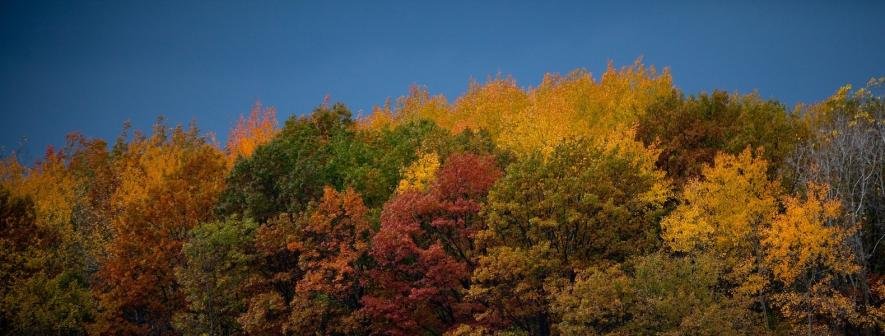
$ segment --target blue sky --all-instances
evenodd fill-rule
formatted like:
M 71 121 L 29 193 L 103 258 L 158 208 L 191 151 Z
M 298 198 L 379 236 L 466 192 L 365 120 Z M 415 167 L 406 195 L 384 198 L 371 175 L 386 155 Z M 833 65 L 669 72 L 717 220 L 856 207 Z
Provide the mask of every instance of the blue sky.
M 137 128 L 147 129 L 159 114 L 174 124 L 196 120 L 201 130 L 215 132 L 222 141 L 239 114 L 246 113 L 256 99 L 278 108 L 280 118 L 308 112 L 326 96 L 349 105 L 356 114 L 405 93 L 412 83 L 427 85 L 432 93 L 443 93 L 451 100 L 463 93 L 470 77 L 482 80 L 498 73 L 512 75 L 523 87 L 536 85 L 544 73 L 586 68 L 598 76 L 609 59 L 622 66 L 642 55 L 646 64 L 672 68 L 676 85 L 689 94 L 716 89 L 745 92 L 756 90 L 764 97 L 776 98 L 789 105 L 823 99 L 844 83 L 864 84 L 869 77 L 885 76 L 885 1 L 581 1 L 500 2 L 496 1 L 352 1 L 36 1 L 0 0 L 0 148 L 25 150 L 25 160 L 39 157 L 46 145 L 63 143 L 65 133 L 73 131 L 113 140 L 125 120 L 131 120 Z

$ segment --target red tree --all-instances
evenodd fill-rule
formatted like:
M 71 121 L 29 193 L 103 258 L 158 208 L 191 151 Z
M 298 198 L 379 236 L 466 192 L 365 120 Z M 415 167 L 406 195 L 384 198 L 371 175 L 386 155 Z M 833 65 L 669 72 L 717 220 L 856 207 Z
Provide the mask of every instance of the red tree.
M 427 332 L 439 334 L 470 318 L 477 307 L 463 300 L 464 291 L 469 287 L 470 273 L 475 262 L 473 235 L 483 227 L 478 215 L 486 194 L 501 173 L 492 157 L 469 154 L 456 154 L 450 157 L 438 173 L 434 184 L 425 192 L 408 191 L 397 196 L 385 205 L 381 217 L 381 229 L 374 238 L 371 253 L 377 264 L 369 273 L 369 294 L 364 295 L 362 312 L 372 318 L 372 329 L 378 332 L 393 335 L 410 335 Z

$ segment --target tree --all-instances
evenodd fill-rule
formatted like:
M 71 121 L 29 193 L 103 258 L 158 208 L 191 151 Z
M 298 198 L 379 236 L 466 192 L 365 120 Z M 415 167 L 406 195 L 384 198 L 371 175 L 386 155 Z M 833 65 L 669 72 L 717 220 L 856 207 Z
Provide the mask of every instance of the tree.
M 809 335 L 834 332 L 846 322 L 858 326 L 874 326 L 874 322 L 863 312 L 863 308 L 856 307 L 854 301 L 835 287 L 837 277 L 852 275 L 859 271 L 846 240 L 850 237 L 851 231 L 834 223 L 840 219 L 841 205 L 838 200 L 828 199 L 828 186 L 810 184 L 805 198 L 789 196 L 784 197 L 785 212 L 777 215 L 770 227 L 763 232 L 766 262 L 772 270 L 773 279 L 783 286 L 783 291 L 773 296 L 783 315 L 792 325 L 796 333 L 804 331 Z
M 508 111 L 500 118 L 506 121 L 507 128 L 497 139 L 503 147 L 512 149 L 518 153 L 527 154 L 537 150 L 548 153 L 560 142 L 576 137 L 604 139 L 612 134 L 619 134 L 633 127 L 642 111 L 650 104 L 673 89 L 668 69 L 658 73 L 654 67 L 647 67 L 638 60 L 632 64 L 618 69 L 611 63 L 597 82 L 586 70 L 578 69 L 566 75 L 546 74 L 539 86 L 528 91 L 529 102 L 524 109 Z
M 654 67 L 644 66 L 639 59 L 631 65 L 619 68 L 610 63 L 605 73 L 596 82 L 587 71 L 579 69 L 566 75 L 546 74 L 537 88 L 522 89 L 513 78 L 498 75 L 482 83 L 471 80 L 467 92 L 449 106 L 443 96 L 431 96 L 424 87 L 412 87 L 408 95 L 397 100 L 397 106 L 393 108 L 388 103 L 363 120 L 362 124 L 378 128 L 384 125 L 396 125 L 423 119 L 430 120 L 455 134 L 468 129 L 487 131 L 500 148 L 525 156 L 537 150 L 547 153 L 561 141 L 576 137 L 606 137 L 611 133 L 619 133 L 631 128 L 646 107 L 673 90 L 672 79 L 667 69 L 659 73 Z
M 115 164 L 120 184 L 112 196 L 114 216 L 111 225 L 112 239 L 107 247 L 107 258 L 102 262 L 94 292 L 99 301 L 99 316 L 91 331 L 97 334 L 166 334 L 172 332 L 172 315 L 184 307 L 185 297 L 176 282 L 174 268 L 185 263 L 181 249 L 189 230 L 212 217 L 212 209 L 223 186 L 226 163 L 223 153 L 200 136 L 193 125 L 187 130 L 179 126 L 170 131 L 159 120 L 150 137 L 138 135 L 121 150 L 121 156 Z
M 257 224 L 248 219 L 231 218 L 226 220 L 203 223 L 191 230 L 189 240 L 181 247 L 186 261 L 175 270 L 175 275 L 187 302 L 187 307 L 175 314 L 173 322 L 177 330 L 185 335 L 231 335 L 238 334 L 242 331 L 235 319 L 245 310 L 245 300 L 240 294 L 240 290 L 251 271 L 255 257 L 254 240 Z
M 716 155 L 713 166 L 704 166 L 702 170 L 702 180 L 694 180 L 685 185 L 679 206 L 661 222 L 662 237 L 671 251 L 687 253 L 710 253 L 718 258 L 728 272 L 723 275 L 724 280 L 733 287 L 736 294 L 756 301 L 767 316 L 767 292 L 769 284 L 768 271 L 763 261 L 762 231 L 772 221 L 778 210 L 778 198 L 781 192 L 780 185 L 767 177 L 768 164 L 759 154 L 755 155 L 748 148 L 736 156 L 723 153 Z
M 10 268 L 3 271 L 4 282 L 8 285 L 2 292 L 3 313 L 11 322 L 13 333 L 32 335 L 54 333 L 82 334 L 86 323 L 93 318 L 94 304 L 88 288 L 90 275 L 88 264 L 93 252 L 89 249 L 88 236 L 76 226 L 75 211 L 81 205 L 78 198 L 79 182 L 72 167 L 72 159 L 81 155 L 72 135 L 63 150 L 58 151 L 50 146 L 43 159 L 31 167 L 23 167 L 13 156 L 3 164 L 4 177 L 0 182 L 0 187 L 7 192 L 9 205 L 14 209 L 9 214 L 10 224 L 7 228 L 11 244 L 4 244 L 8 251 L 4 258 Z M 30 236 L 23 241 L 21 235 Z
M 263 222 L 282 213 L 298 214 L 312 201 L 320 198 L 324 187 L 328 185 L 338 190 L 351 187 L 361 194 L 369 208 L 380 207 L 395 190 L 402 177 L 401 169 L 416 159 L 418 151 L 442 153 L 457 144 L 457 140 L 448 132 L 427 121 L 408 123 L 391 128 L 357 130 L 348 109 L 340 103 L 331 107 L 319 106 L 310 117 L 292 117 L 274 140 L 258 148 L 252 157 L 237 162 L 227 179 L 227 188 L 223 194 L 219 207 L 222 214 L 241 214 Z
M 753 300 L 768 318 L 768 308 L 772 303 L 796 332 L 805 330 L 810 334 L 828 333 L 845 326 L 868 327 L 874 324 L 862 307 L 858 307 L 839 285 L 839 279 L 854 276 L 858 270 L 849 248 L 848 240 L 853 230 L 843 222 L 851 218 L 840 217 L 840 201 L 827 195 L 829 187 L 809 183 L 805 198 L 782 193 L 779 183 L 766 178 L 767 162 L 747 149 L 738 156 L 723 154 L 717 155 L 714 165 L 703 167 L 703 179 L 686 183 L 681 204 L 662 222 L 663 236 L 672 251 L 694 254 L 712 253 L 728 271 L 723 274 L 722 280 L 731 287 L 736 298 L 744 297 Z M 825 316 L 823 324 L 816 322 L 820 316 Z
M 301 219 L 299 228 L 286 247 L 299 255 L 298 264 L 304 275 L 295 285 L 295 296 L 292 302 L 292 313 L 288 321 L 288 330 L 296 334 L 351 335 L 362 332 L 362 327 L 354 313 L 360 306 L 360 297 L 364 290 L 361 284 L 370 265 L 368 255 L 370 244 L 374 231 L 368 220 L 368 211 L 359 194 L 351 188 L 339 193 L 327 187 L 321 200 Z
M 413 85 L 409 89 L 408 95 L 397 98 L 395 106 L 391 106 L 389 99 L 384 106 L 374 108 L 371 114 L 359 120 L 359 126 L 364 129 L 370 129 L 379 130 L 409 123 L 419 122 L 423 120 L 430 120 L 442 125 L 449 125 L 450 118 L 449 113 L 449 106 L 445 97 L 441 95 L 431 96 L 426 86 Z
M 788 113 L 782 104 L 772 100 L 764 100 L 754 93 L 746 95 L 732 94 L 722 91 L 715 91 L 710 94 L 702 93 L 696 96 L 684 97 L 678 90 L 673 90 L 648 106 L 638 118 L 637 138 L 647 144 L 657 143 L 662 151 L 657 163 L 680 187 L 691 179 L 699 177 L 705 164 L 711 164 L 717 152 L 721 151 L 732 154 L 738 154 L 748 146 L 764 149 L 762 156 L 768 161 L 773 174 L 783 164 L 805 132 L 796 115 Z
M 297 232 L 296 222 L 293 215 L 282 214 L 261 225 L 256 231 L 254 245 L 257 256 L 253 271 L 244 283 L 241 292 L 247 303 L 245 311 L 236 319 L 247 335 L 283 335 L 286 331 L 286 325 L 291 313 L 290 305 L 295 295 L 295 283 L 303 276 L 303 272 L 298 266 L 299 255 L 294 251 L 289 250 L 288 246 Z
M 454 154 L 448 158 L 439 171 L 430 189 L 424 192 L 412 190 L 399 194 L 386 204 L 381 216 L 381 227 L 373 240 L 371 254 L 377 264 L 369 273 L 369 291 L 362 299 L 362 313 L 372 318 L 372 330 L 377 333 L 404 335 L 426 333 L 439 335 L 468 320 L 475 307 L 462 299 L 469 284 L 470 272 L 477 259 L 472 237 L 483 228 L 478 215 L 484 197 L 500 174 L 493 157 L 470 154 Z
M 858 274 L 848 276 L 849 280 L 843 282 L 840 287 L 850 288 L 851 299 L 866 309 L 876 309 L 876 300 L 873 289 L 876 285 L 875 281 L 885 270 L 885 199 L 885 112 L 885 104 L 882 97 L 882 79 L 872 79 L 865 87 L 852 92 L 851 86 L 843 86 L 832 96 L 820 103 L 803 108 L 803 121 L 812 132 L 812 136 L 800 144 L 790 159 L 791 175 L 794 188 L 800 190 L 807 184 L 828 185 L 828 197 L 841 201 L 844 219 L 834 222 L 851 233 L 846 241 L 852 252 L 853 262 L 860 267 Z
M 488 227 L 478 238 L 488 249 L 488 255 L 480 258 L 470 291 L 472 299 L 484 304 L 490 310 L 479 317 L 482 323 L 519 325 L 531 334 L 548 334 L 551 322 L 547 306 L 547 292 L 543 286 L 545 282 L 572 281 L 577 271 L 601 262 L 623 261 L 626 257 L 651 251 L 657 246 L 657 223 L 669 192 L 668 183 L 654 166 L 656 151 L 632 140 L 632 134 L 628 133 L 601 141 L 582 139 L 563 142 L 546 159 L 538 154 L 515 163 L 508 168 L 505 177 L 491 190 L 485 215 Z M 517 262 L 527 262 L 532 267 L 513 267 Z
M 636 257 L 623 264 L 605 267 L 592 267 L 580 272 L 574 284 L 555 293 L 551 309 L 562 318 L 557 327 L 562 335 L 629 334 L 663 334 L 670 335 L 699 334 L 710 335 L 714 334 L 733 335 L 765 333 L 760 327 L 759 316 L 737 304 L 726 294 L 716 290 L 722 268 L 713 256 L 707 255 L 673 258 L 661 253 Z
M 276 109 L 272 107 L 262 109 L 261 102 L 256 102 L 253 106 L 248 118 L 241 115 L 237 122 L 236 126 L 231 130 L 228 139 L 227 150 L 228 160 L 232 163 L 237 159 L 241 157 L 249 157 L 255 150 L 259 146 L 272 140 L 278 131 L 276 117 Z
M 323 185 L 330 182 L 328 163 L 330 159 L 329 144 L 334 137 L 341 138 L 351 123 L 350 112 L 342 105 L 336 104 L 333 108 L 323 107 L 317 108 L 309 118 L 293 117 L 286 121 L 285 126 L 274 140 L 256 149 L 252 156 L 236 163 L 227 178 L 227 187 L 221 197 L 220 207 L 222 214 L 241 214 L 261 222 L 284 212 L 296 213 L 304 209 L 309 201 L 321 195 Z

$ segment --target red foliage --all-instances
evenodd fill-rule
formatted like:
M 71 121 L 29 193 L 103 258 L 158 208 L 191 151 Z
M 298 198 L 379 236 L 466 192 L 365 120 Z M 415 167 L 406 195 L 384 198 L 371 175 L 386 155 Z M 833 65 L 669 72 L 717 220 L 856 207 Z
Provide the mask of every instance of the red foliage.
M 482 224 L 478 217 L 482 202 L 490 187 L 501 174 L 492 157 L 469 154 L 457 154 L 450 157 L 438 173 L 436 181 L 427 192 L 410 191 L 399 195 L 386 204 L 382 213 L 380 232 L 374 237 L 371 253 L 377 264 L 369 273 L 370 293 L 363 297 L 362 313 L 372 317 L 374 330 L 392 335 L 411 335 L 430 330 L 436 333 L 441 333 L 470 318 L 477 307 L 463 300 L 464 291 L 468 288 L 470 275 L 475 258 L 472 237 Z

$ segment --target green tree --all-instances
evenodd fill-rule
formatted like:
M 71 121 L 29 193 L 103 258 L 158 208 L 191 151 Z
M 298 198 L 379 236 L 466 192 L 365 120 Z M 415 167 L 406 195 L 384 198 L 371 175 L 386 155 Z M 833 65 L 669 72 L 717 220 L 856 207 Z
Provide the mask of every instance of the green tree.
M 632 258 L 627 263 L 604 267 L 591 267 L 580 272 L 575 283 L 555 293 L 551 309 L 561 317 L 557 327 L 562 335 L 630 334 L 693 335 L 737 335 L 762 333 L 760 316 L 738 304 L 726 293 L 718 290 L 719 275 L 723 270 L 722 265 L 711 255 L 690 256 L 673 258 L 661 253 L 655 253 L 650 255 Z
M 245 310 L 245 300 L 240 294 L 240 289 L 250 272 L 256 257 L 253 250 L 256 224 L 248 219 L 231 218 L 226 220 L 203 223 L 191 230 L 189 239 L 182 248 L 186 262 L 176 269 L 176 277 L 185 295 L 187 307 L 175 315 L 174 322 L 176 329 L 184 335 L 229 335 L 238 334 L 242 331 L 235 319 Z
M 667 95 L 663 95 L 639 116 L 637 138 L 648 144 L 656 143 L 661 150 L 657 164 L 680 186 L 689 180 L 700 176 L 703 165 L 712 163 L 716 153 L 720 151 L 736 154 L 748 146 L 764 149 L 763 157 L 770 163 L 773 172 L 781 167 L 805 133 L 796 116 L 787 112 L 782 104 L 773 100 L 764 100 L 756 94 L 741 95 L 715 91 L 711 94 L 702 93 L 696 96 L 686 97 L 676 90 Z
M 630 256 L 652 251 L 657 247 L 658 221 L 670 190 L 662 173 L 653 166 L 657 152 L 633 141 L 630 132 L 601 141 L 579 140 L 566 141 L 555 148 L 547 159 L 538 154 L 510 165 L 505 176 L 490 192 L 486 213 L 488 229 L 478 235 L 482 244 L 488 247 L 488 254 L 480 258 L 470 291 L 472 298 L 486 305 L 491 310 L 479 319 L 491 324 L 516 324 L 533 334 L 548 334 L 551 321 L 548 315 L 544 282 L 572 281 L 577 271 L 601 262 L 623 260 Z M 514 267 L 524 261 L 526 266 Z

